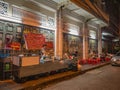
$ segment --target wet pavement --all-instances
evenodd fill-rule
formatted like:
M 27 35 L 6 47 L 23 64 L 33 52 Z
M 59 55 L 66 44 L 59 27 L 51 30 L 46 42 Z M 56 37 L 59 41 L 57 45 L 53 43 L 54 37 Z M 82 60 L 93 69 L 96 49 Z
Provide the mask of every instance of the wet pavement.
M 74 77 L 89 71 L 95 69 L 109 64 L 111 62 L 105 62 L 103 63 L 102 63 L 94 65 L 86 64 L 87 65 L 82 65 L 81 70 L 79 71 L 69 71 L 65 72 L 52 75 L 44 77 L 40 77 L 39 79 L 27 81 L 28 82 L 22 83 L 20 84 L 15 82 L 11 80 L 0 81 L 0 90 L 41 90 L 47 86 L 53 84 L 57 83 L 61 81 L 67 80 Z

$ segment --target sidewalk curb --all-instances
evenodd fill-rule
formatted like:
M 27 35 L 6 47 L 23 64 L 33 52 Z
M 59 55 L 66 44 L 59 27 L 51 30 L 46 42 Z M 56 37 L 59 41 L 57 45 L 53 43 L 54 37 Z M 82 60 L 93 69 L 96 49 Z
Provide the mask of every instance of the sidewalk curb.
M 88 69 L 83 70 L 82 72 L 84 72 L 84 73 L 91 70 L 102 67 L 111 63 L 109 62 L 101 64 L 100 65 L 94 66 Z
M 47 86 L 47 85 L 51 85 L 55 83 L 57 83 L 61 81 L 67 80 L 74 77 L 85 73 L 91 70 L 105 66 L 110 64 L 110 62 L 106 62 L 108 63 L 103 63 L 99 65 L 94 66 L 90 68 L 84 69 L 86 70 L 76 71 L 71 71 L 74 72 L 68 75 L 63 76 L 58 78 L 49 79 L 48 81 L 40 82 L 42 83 L 35 84 L 31 86 L 25 87 L 19 90 L 37 90 L 35 89 L 41 90 Z

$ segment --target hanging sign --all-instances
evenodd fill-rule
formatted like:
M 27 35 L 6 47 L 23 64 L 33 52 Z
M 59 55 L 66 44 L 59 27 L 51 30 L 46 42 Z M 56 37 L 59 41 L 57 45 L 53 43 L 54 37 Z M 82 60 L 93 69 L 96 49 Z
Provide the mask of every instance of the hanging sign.
M 24 34 L 25 43 L 26 49 L 31 50 L 38 50 L 42 48 L 42 47 L 45 43 L 45 38 L 42 34 L 30 33 L 26 33 L 28 34 Z
M 53 42 L 52 41 L 49 41 L 45 42 L 45 44 L 46 45 L 48 49 L 53 49 Z
M 12 42 L 11 44 L 11 48 L 14 50 L 20 50 L 20 46 L 21 46 L 19 42 Z

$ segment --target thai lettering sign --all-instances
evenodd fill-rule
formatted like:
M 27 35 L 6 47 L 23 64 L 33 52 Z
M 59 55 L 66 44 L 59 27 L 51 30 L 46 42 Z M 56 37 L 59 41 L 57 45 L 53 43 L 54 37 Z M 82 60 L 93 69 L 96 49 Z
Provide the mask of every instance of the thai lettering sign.
M 28 34 L 24 34 L 25 41 L 26 49 L 31 50 L 38 50 L 42 48 L 42 47 L 45 43 L 45 38 L 42 34 L 30 33 L 26 33 Z

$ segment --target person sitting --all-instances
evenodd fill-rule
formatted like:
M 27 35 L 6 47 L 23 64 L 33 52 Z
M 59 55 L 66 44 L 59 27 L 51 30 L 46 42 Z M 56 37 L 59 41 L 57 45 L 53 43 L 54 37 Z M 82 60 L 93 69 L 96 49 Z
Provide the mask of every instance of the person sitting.
M 48 46 L 44 44 L 41 49 L 42 56 L 44 54 L 45 56 L 46 52 L 46 46 Z
M 96 59 L 97 57 L 97 55 L 95 51 L 94 51 L 90 53 L 89 58 Z
M 63 59 L 69 59 L 69 57 L 67 53 L 66 53 L 63 55 Z
M 46 45 L 43 45 L 41 49 L 41 55 L 40 62 L 43 63 L 44 63 L 44 62 L 46 58 Z

